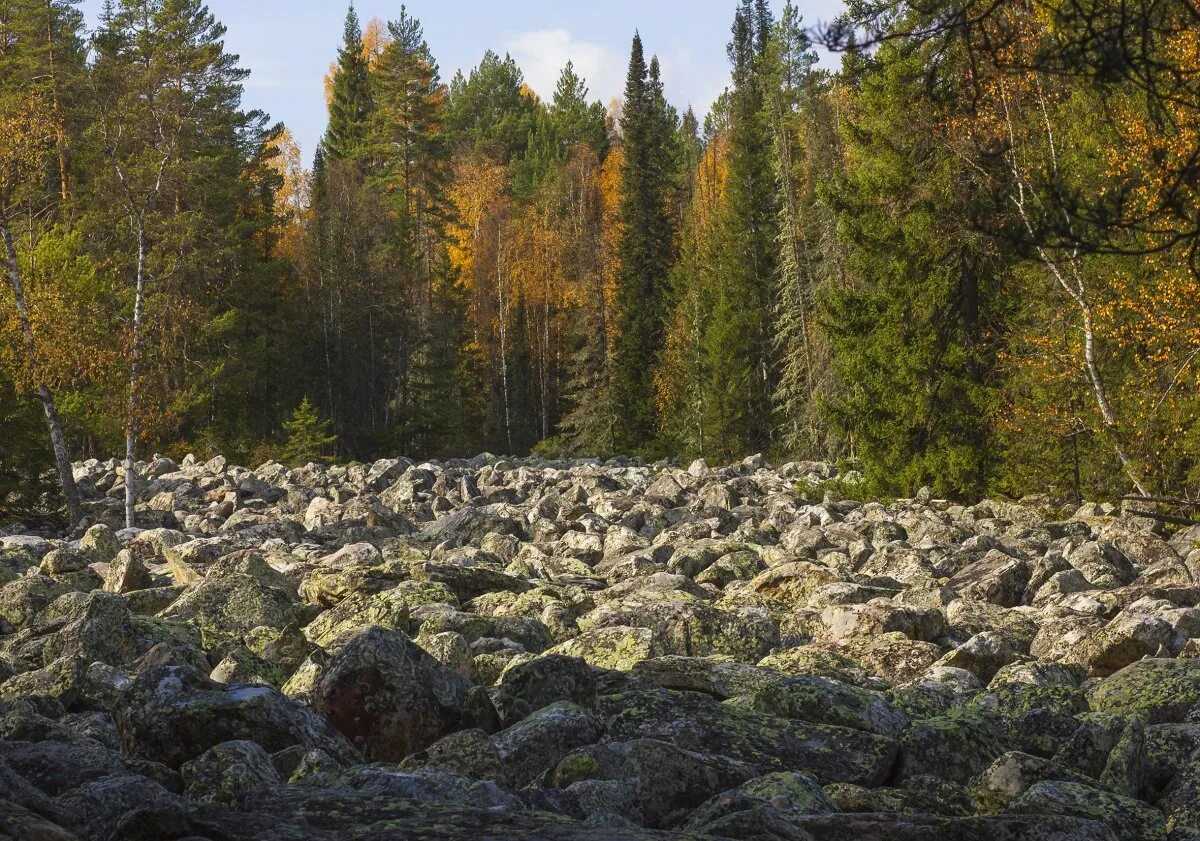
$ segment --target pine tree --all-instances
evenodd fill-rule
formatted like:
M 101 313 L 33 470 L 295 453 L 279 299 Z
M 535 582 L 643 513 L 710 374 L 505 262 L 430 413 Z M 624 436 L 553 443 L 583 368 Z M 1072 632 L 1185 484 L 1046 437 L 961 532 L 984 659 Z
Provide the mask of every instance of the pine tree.
M 11 95 L 26 95 L 36 91 L 46 116 L 55 128 L 53 182 L 60 201 L 64 203 L 70 199 L 73 175 L 73 149 L 84 123 L 83 91 L 86 75 L 87 44 L 83 36 L 84 28 L 83 16 L 77 7 L 81 0 L 43 0 L 32 2 L 7 2 L 1 11 L 4 47 L 0 47 L 0 110 L 9 106 L 4 100 Z
M 489 49 L 467 78 L 460 71 L 450 84 L 450 102 L 447 124 L 451 142 L 455 145 L 489 157 L 506 165 L 522 157 L 537 119 L 538 102 L 525 84 L 523 73 L 512 58 L 506 55 L 503 59 Z
M 672 153 L 669 142 L 674 134 L 655 60 L 648 67 L 640 35 L 634 35 L 621 125 L 624 166 L 621 176 L 621 237 L 616 285 L 613 390 L 621 408 L 616 435 L 618 450 L 638 451 L 652 444 L 659 426 L 654 394 L 653 373 L 664 343 L 668 285 L 673 246 L 672 225 L 668 207 Z
M 338 438 L 330 433 L 330 422 L 320 418 L 311 402 L 305 397 L 289 419 L 283 425 L 287 438 L 279 457 L 281 462 L 293 466 L 301 466 L 313 462 L 319 463 L 326 460 L 326 453 Z
M 607 116 L 603 103 L 597 102 L 588 103 L 589 90 L 585 82 L 577 73 L 572 62 L 568 61 L 561 73 L 548 112 L 548 118 L 555 131 L 555 138 L 559 146 L 559 160 L 565 160 L 578 143 L 588 143 L 602 161 L 607 153 L 610 143 L 607 127 Z
M 242 82 L 248 74 L 223 47 L 225 31 L 200 0 L 122 0 L 110 6 L 93 42 L 96 57 L 91 77 L 93 98 L 98 115 L 85 140 L 103 164 L 90 186 L 86 225 L 91 232 L 107 229 L 109 246 L 117 242 L 114 267 L 126 282 L 123 297 L 129 309 L 128 374 L 125 426 L 127 523 L 133 526 L 136 494 L 135 452 L 142 436 L 164 434 L 174 413 L 195 409 L 194 396 L 212 393 L 202 390 L 190 393 L 170 374 L 195 365 L 184 348 L 162 337 L 211 328 L 215 346 L 205 348 L 208 363 L 230 372 L 230 340 L 220 332 L 238 318 L 227 306 L 241 294 L 272 288 L 255 281 L 258 227 L 270 220 L 251 213 L 251 186 L 243 178 L 250 161 L 260 157 L 269 134 L 262 114 L 241 111 Z M 233 277 L 246 285 L 232 284 L 225 271 L 234 266 Z

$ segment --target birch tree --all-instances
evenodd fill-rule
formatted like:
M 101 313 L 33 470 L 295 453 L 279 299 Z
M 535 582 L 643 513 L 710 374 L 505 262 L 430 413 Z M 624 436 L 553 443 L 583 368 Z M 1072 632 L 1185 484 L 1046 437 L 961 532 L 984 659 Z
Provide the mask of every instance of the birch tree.
M 65 503 L 69 528 L 74 528 L 82 519 L 83 513 L 73 473 L 69 450 L 53 394 L 41 370 L 40 357 L 15 240 L 10 222 L 26 190 L 44 171 L 45 152 L 60 136 L 46 104 L 36 92 L 7 108 L 0 115 L 0 237 L 3 241 L 5 266 L 16 310 L 29 377 L 42 405 L 54 454 L 59 482 Z
M 204 148 L 209 136 L 236 137 L 245 120 L 237 108 L 246 71 L 237 68 L 236 57 L 223 52 L 224 30 L 199 0 L 122 0 L 107 5 L 94 42 L 96 58 L 92 76 L 96 113 L 94 139 L 105 165 L 100 187 L 107 190 L 125 230 L 124 242 L 130 256 L 122 261 L 133 296 L 127 329 L 127 393 L 125 427 L 125 517 L 128 528 L 136 525 L 136 454 L 147 411 L 143 396 L 149 332 L 166 307 L 150 312 L 151 293 L 204 247 L 193 233 L 198 212 L 192 209 L 188 178 L 202 178 L 206 172 L 188 156 Z

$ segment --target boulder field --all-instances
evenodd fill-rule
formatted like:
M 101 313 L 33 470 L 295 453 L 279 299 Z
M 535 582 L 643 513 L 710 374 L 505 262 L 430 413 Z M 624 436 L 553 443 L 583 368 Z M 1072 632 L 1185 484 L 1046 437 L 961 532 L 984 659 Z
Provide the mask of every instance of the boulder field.
M 758 456 L 731 467 L 482 457 L 466 460 L 243 469 L 225 462 L 156 458 L 140 467 L 138 530 L 120 529 L 124 481 L 119 463 L 91 461 L 75 466 L 89 520 L 70 538 L 31 534 L 18 524 L 0 531 L 0 840 L 339 841 L 346 839 L 729 839 L 781 841 L 1198 841 L 1200 833 L 1200 526 L 1166 531 L 1158 522 L 1100 504 L 1063 512 L 1036 500 L 954 504 L 927 495 L 884 503 L 853 501 L 853 478 L 817 462 L 771 466 Z

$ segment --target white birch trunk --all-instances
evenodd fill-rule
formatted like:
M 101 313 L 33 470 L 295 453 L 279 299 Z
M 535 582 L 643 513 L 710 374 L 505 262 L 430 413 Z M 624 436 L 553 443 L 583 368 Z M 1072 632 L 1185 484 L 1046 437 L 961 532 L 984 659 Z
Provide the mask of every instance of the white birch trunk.
M 125 480 L 125 519 L 127 529 L 136 527 L 137 476 L 135 459 L 139 424 L 138 414 L 139 408 L 138 389 L 140 385 L 140 374 L 143 338 L 143 318 L 145 283 L 146 245 L 145 221 L 143 217 L 138 220 L 137 235 L 137 259 L 132 341 L 126 426 Z
M 52 393 L 40 376 L 35 340 L 15 245 L 7 219 L 0 215 L 0 234 L 2 234 L 9 277 L 30 367 L 37 379 L 37 392 L 42 405 L 55 458 L 57 472 L 67 511 L 68 529 L 72 530 L 84 519 L 77 487 L 74 478 L 69 450 Z

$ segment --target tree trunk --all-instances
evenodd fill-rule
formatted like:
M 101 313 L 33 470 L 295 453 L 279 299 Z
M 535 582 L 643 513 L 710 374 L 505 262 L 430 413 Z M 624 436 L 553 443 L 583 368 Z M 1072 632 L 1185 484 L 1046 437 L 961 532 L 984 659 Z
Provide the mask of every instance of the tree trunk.
M 502 259 L 503 245 L 502 233 L 504 229 L 500 221 L 497 232 L 497 289 L 499 309 L 499 332 L 505 429 L 508 455 L 512 455 L 514 450 L 512 438 L 510 401 L 509 388 L 506 310 L 505 292 L 503 280 L 503 263 Z
M 68 447 L 52 393 L 47 385 L 41 380 L 38 364 L 36 346 L 13 238 L 6 218 L 0 216 L 0 233 L 4 241 L 8 271 L 22 333 L 24 337 L 30 368 L 37 380 L 37 391 L 42 404 L 54 453 L 59 482 L 67 509 L 68 528 L 73 530 L 83 518 L 83 514 Z
M 138 220 L 137 237 L 137 260 L 132 343 L 126 430 L 125 479 L 125 519 L 127 528 L 136 528 L 137 476 L 135 462 L 137 437 L 139 432 L 139 422 L 138 418 L 139 404 L 138 394 L 143 340 L 143 315 L 145 284 L 146 245 L 145 218 Z

